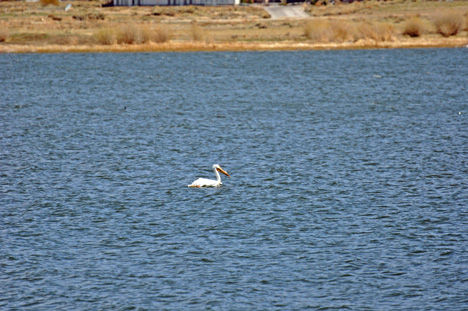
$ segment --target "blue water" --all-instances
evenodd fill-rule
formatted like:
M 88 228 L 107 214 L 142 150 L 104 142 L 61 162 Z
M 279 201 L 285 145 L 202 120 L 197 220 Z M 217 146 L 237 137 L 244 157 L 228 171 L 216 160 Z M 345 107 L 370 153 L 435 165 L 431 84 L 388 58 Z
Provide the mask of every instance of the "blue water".
M 467 310 L 468 299 L 468 49 L 213 53 L 95 54 L 0 54 L 0 310 Z M 223 176 L 221 188 L 187 188 L 198 177 L 214 178 L 211 165 L 218 162 L 232 177 Z

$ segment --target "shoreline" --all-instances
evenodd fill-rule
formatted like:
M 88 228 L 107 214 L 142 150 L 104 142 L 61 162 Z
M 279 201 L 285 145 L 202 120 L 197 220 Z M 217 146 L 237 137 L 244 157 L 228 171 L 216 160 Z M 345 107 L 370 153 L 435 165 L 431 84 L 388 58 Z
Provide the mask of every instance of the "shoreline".
M 58 7 L 14 0 L 0 3 L 0 54 L 11 53 L 110 53 L 252 51 L 338 50 L 432 48 L 453 48 L 468 47 L 468 2 L 459 0 L 447 3 L 429 1 L 403 2 L 396 0 L 381 1 L 373 0 L 343 4 L 320 6 L 300 5 L 309 18 L 272 18 L 263 6 L 209 7 L 186 6 L 146 7 L 136 6 L 102 8 L 100 1 L 63 1 Z M 435 24 L 445 16 L 444 24 L 449 24 L 451 19 L 459 19 L 460 24 L 454 34 L 442 35 Z M 409 37 L 407 30 L 410 21 L 416 22 L 416 34 Z M 68 11 L 63 7 L 68 4 L 72 8 Z
M 447 39 L 422 40 L 414 39 L 410 39 L 403 41 L 395 41 L 379 42 L 365 41 L 338 43 L 277 42 L 267 43 L 225 43 L 173 42 L 157 44 L 155 43 L 137 44 L 91 45 L 30 45 L 8 44 L 0 44 L 0 54 L 44 53 L 147 53 L 180 52 L 226 52 L 271 51 L 295 51 L 318 50 L 358 50 L 381 49 L 409 49 L 432 48 L 468 48 L 468 38 L 451 38 Z

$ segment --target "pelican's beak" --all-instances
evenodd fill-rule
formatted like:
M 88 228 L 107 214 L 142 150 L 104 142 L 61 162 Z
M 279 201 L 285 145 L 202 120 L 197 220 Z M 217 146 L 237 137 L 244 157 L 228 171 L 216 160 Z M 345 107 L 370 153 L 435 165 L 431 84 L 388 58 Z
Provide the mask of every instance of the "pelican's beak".
M 218 171 L 228 176 L 229 177 L 231 177 L 227 172 L 220 167 L 218 167 L 217 170 Z

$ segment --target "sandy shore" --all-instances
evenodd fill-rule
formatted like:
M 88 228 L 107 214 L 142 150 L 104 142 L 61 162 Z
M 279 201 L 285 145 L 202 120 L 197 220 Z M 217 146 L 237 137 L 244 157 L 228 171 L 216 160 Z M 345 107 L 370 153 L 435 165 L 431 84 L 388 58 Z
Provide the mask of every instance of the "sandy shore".
M 186 42 L 180 43 L 172 42 L 157 44 L 153 43 L 124 45 L 120 44 L 106 45 L 24 45 L 6 44 L 0 45 L 0 53 L 105 53 L 110 52 L 115 53 L 158 52 L 189 52 L 244 51 L 283 51 L 306 50 L 333 50 L 356 49 L 387 49 L 410 48 L 468 48 L 468 38 L 458 37 L 452 38 L 428 38 L 418 39 L 408 38 L 404 40 L 384 42 L 377 42 L 370 40 L 362 40 L 355 42 L 329 43 L 287 42 L 280 42 L 260 43 L 256 42 L 246 43 L 220 43 Z
M 468 48 L 468 39 L 459 38 L 455 39 L 441 41 L 439 40 L 402 41 L 388 42 L 382 42 L 378 43 L 372 42 L 340 43 L 298 43 L 292 42 L 270 43 L 170 43 L 156 44 L 152 43 L 146 44 L 124 45 L 46 45 L 41 46 L 33 45 L 0 45 L 0 53 L 105 53 L 109 52 L 116 53 L 157 52 L 205 52 L 228 51 L 283 51 L 306 50 L 333 50 L 356 49 L 386 49 L 409 48 Z

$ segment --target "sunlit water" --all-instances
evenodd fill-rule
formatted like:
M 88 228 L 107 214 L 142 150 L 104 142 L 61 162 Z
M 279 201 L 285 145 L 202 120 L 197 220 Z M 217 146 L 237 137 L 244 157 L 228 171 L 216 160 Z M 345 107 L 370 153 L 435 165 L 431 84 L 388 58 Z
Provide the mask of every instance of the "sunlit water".
M 0 55 L 0 310 L 467 310 L 468 296 L 468 49 L 331 51 L 250 53 L 59 54 Z M 193 189 L 186 186 L 199 177 L 214 178 L 211 165 L 218 162 L 232 177 L 223 176 L 223 186 L 215 189 Z

